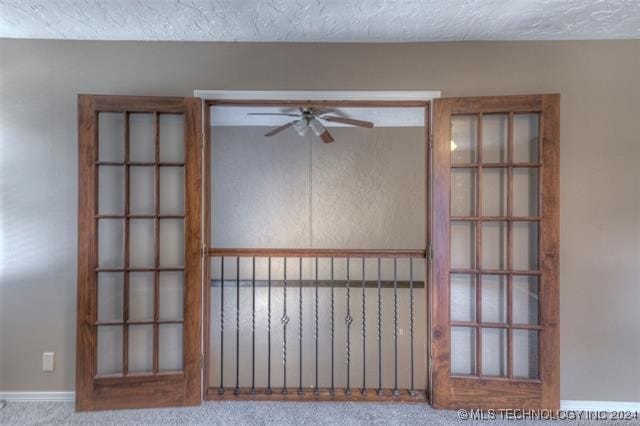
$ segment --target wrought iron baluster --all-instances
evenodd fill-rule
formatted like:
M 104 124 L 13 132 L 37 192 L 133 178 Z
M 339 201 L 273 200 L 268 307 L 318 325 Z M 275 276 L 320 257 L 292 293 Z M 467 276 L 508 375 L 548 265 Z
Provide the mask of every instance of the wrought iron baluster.
M 378 388 L 377 393 L 379 396 L 383 396 L 382 383 L 382 323 L 381 325 L 382 317 L 381 290 L 381 260 L 378 256 L 377 263 L 377 305 L 378 310 L 377 315 L 377 322 L 378 344 Z
M 303 332 L 303 296 L 302 263 L 302 256 L 299 259 L 299 381 L 298 394 L 301 395 L 303 394 Z
M 349 396 L 351 395 L 350 382 L 350 329 L 353 319 L 351 315 L 350 304 L 350 258 L 347 257 L 347 270 L 346 268 L 347 276 L 346 284 L 347 300 L 347 314 L 345 318 L 345 322 L 347 327 L 346 356 L 347 370 L 347 380 L 345 394 Z
M 251 394 L 255 394 L 255 257 L 252 257 L 252 381 Z
M 319 369 L 318 370 L 319 360 L 319 347 L 318 343 L 319 335 L 319 300 L 318 263 L 318 259 L 316 256 L 315 261 L 315 328 L 314 332 L 315 344 L 315 383 L 314 394 L 319 395 L 319 379 L 318 375 Z
M 283 288 L 283 314 L 281 318 L 281 322 L 283 327 L 283 387 L 281 393 L 286 394 L 288 393 L 287 388 L 287 325 L 289 321 L 289 317 L 287 315 L 287 257 L 283 258 L 284 268 L 283 277 L 284 275 Z
M 330 329 L 331 337 L 331 383 L 330 394 L 335 396 L 335 329 L 335 292 L 334 269 L 334 259 L 335 258 L 331 257 L 331 325 Z
M 363 370 L 362 383 L 361 394 L 366 395 L 366 308 L 366 298 L 365 291 L 366 293 L 365 270 L 365 259 L 363 256 L 362 261 L 362 372 Z
M 224 384 L 223 380 L 224 370 L 224 255 L 221 258 L 221 267 L 220 290 L 220 322 L 221 326 L 220 343 L 220 383 L 218 393 L 220 395 L 224 394 Z
M 239 356 L 240 334 L 240 258 L 236 256 L 236 385 L 234 391 L 234 395 L 239 395 Z
M 393 278 L 394 300 L 394 364 L 394 384 L 393 395 L 397 396 L 401 395 L 398 389 L 398 323 L 397 300 L 397 259 L 395 256 L 393 259 Z
M 414 389 L 414 312 L 413 289 L 413 258 L 409 258 L 409 269 L 410 279 L 409 283 L 410 287 L 410 388 L 409 392 L 410 396 L 416 396 L 416 393 Z
M 267 309 L 267 334 L 268 338 L 267 347 L 267 388 L 265 392 L 267 394 L 272 394 L 271 383 L 271 259 L 269 256 L 268 261 L 268 298 Z

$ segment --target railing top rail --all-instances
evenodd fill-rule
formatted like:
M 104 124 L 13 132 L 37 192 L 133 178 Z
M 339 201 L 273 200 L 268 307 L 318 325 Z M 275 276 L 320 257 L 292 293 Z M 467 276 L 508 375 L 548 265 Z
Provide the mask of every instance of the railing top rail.
M 426 258 L 426 250 L 400 249 L 330 249 L 286 248 L 211 248 L 207 251 L 210 257 L 218 257 L 222 256 L 235 257 L 313 257 L 326 258 L 330 257 L 375 258 Z

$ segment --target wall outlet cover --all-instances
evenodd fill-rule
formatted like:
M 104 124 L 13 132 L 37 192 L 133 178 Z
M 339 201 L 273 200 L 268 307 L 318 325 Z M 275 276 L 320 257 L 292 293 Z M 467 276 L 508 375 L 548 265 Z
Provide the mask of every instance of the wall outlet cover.
M 44 352 L 42 355 L 42 370 L 45 372 L 53 372 L 54 370 L 54 353 L 52 352 Z

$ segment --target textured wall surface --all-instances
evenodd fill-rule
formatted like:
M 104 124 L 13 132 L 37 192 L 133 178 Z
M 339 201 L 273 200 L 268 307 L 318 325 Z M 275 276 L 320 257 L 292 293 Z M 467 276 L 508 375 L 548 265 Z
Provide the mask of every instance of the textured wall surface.
M 76 262 L 77 177 L 76 94 L 96 93 L 188 96 L 196 89 L 261 90 L 442 90 L 443 96 L 495 95 L 557 92 L 561 94 L 561 395 L 563 399 L 640 401 L 640 371 L 636 365 L 640 350 L 640 284 L 640 187 L 636 163 L 640 155 L 638 107 L 640 103 L 640 41 L 592 42 L 565 42 L 299 45 L 295 44 L 134 43 L 0 40 L 1 83 L 0 88 L 0 199 L 1 207 L 0 278 L 0 388 L 4 390 L 71 390 L 74 385 Z M 42 351 L 56 351 L 56 371 L 51 374 L 40 372 Z
M 637 38 L 640 34 L 640 5 L 637 1 L 539 0 L 467 0 L 454 2 L 442 0 L 367 0 L 347 1 L 335 0 L 311 2 L 292 0 L 237 1 L 233 0 L 94 1 L 0 0 L 0 37 L 115 40 L 236 41 L 339 42 L 387 42 L 501 40 L 556 40 Z

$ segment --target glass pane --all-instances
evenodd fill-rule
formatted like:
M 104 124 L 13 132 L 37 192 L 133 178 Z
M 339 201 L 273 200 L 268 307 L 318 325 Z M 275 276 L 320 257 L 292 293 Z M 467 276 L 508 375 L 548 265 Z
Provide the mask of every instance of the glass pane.
M 122 373 L 122 355 L 123 331 L 122 326 L 97 326 L 97 345 L 96 349 L 97 357 L 97 375 Z
M 538 324 L 538 310 L 539 284 L 537 276 L 526 276 L 514 275 L 512 278 L 512 292 L 513 304 L 512 309 L 513 323 L 518 324 Z
M 538 216 L 539 187 L 538 172 L 538 168 L 513 168 L 513 216 Z
M 507 319 L 507 277 L 503 275 L 481 275 L 481 293 L 482 313 L 481 320 L 485 323 L 505 323 Z
M 476 329 L 471 327 L 451 327 L 451 374 L 456 375 L 472 375 L 476 374 Z
M 184 116 L 181 114 L 160 114 L 159 118 L 160 158 L 160 162 L 184 162 Z
M 451 321 L 468 321 L 472 322 L 476 320 L 476 290 L 475 275 L 459 274 L 452 274 L 450 280 L 451 314 Z
M 182 324 L 161 324 L 159 327 L 159 357 L 158 361 L 159 365 L 159 370 L 182 370 L 183 366 L 183 333 Z
M 507 373 L 507 330 L 499 328 L 482 328 L 482 362 L 481 371 L 483 376 L 492 376 L 505 377 Z
M 121 321 L 123 317 L 123 273 L 117 272 L 100 272 L 98 275 L 98 308 L 97 315 L 98 321 Z
M 182 219 L 162 219 L 160 222 L 160 246 L 159 248 L 160 252 L 159 257 L 161 267 L 182 267 L 184 263 L 184 225 Z
M 147 268 L 155 266 L 155 251 L 154 244 L 155 236 L 153 219 L 132 219 L 129 223 L 129 246 L 130 250 L 129 255 L 129 266 L 132 268 Z
M 155 195 L 154 176 L 155 171 L 153 167 L 132 167 L 130 169 L 130 190 L 129 194 L 130 202 L 130 214 L 140 214 L 151 215 L 155 213 L 155 208 L 154 199 Z
M 482 222 L 482 268 L 488 270 L 502 270 L 506 269 L 507 239 L 507 222 L 491 221 L 493 222 Z
M 131 113 L 129 116 L 129 123 L 130 127 L 129 132 L 129 157 L 130 161 L 141 162 L 155 162 L 154 131 L 154 123 L 153 114 L 149 113 Z
M 450 226 L 451 238 L 451 269 L 475 269 L 475 246 L 476 242 L 475 237 L 475 223 L 468 221 L 452 221 Z
M 451 121 L 451 163 L 472 163 L 476 161 L 477 143 L 477 115 L 453 115 Z
M 483 114 L 482 137 L 482 159 L 483 163 L 503 163 L 507 161 L 508 118 L 508 114 Z
M 538 378 L 538 330 L 523 330 L 513 329 L 513 376 L 516 378 Z
M 482 216 L 506 216 L 507 212 L 507 168 L 482 168 Z
M 98 225 L 98 263 L 101 268 L 111 268 L 124 267 L 124 221 L 120 219 L 100 219 Z
M 514 162 L 523 163 L 537 163 L 539 160 L 539 149 L 538 142 L 539 132 L 538 113 L 529 113 L 527 114 L 515 114 L 513 120 L 513 127 L 514 149 L 513 158 Z
M 183 319 L 183 272 L 161 272 L 159 278 L 159 315 L 160 319 Z
M 153 370 L 153 325 L 130 325 L 128 333 L 129 340 L 128 347 L 128 366 L 129 372 L 148 372 Z
M 513 222 L 513 270 L 538 270 L 538 222 Z
M 475 216 L 476 194 L 476 170 L 469 168 L 451 169 L 451 216 Z
M 101 214 L 113 214 L 124 215 L 124 167 L 120 166 L 99 166 L 99 175 L 98 180 L 99 184 L 98 193 L 98 212 Z
M 99 161 L 115 161 L 120 162 L 124 161 L 124 115 L 121 113 L 98 113 L 98 135 Z
M 133 321 L 149 320 L 153 320 L 154 316 L 154 272 L 129 272 L 129 319 Z
M 184 167 L 160 167 L 160 214 L 183 214 L 184 210 Z

